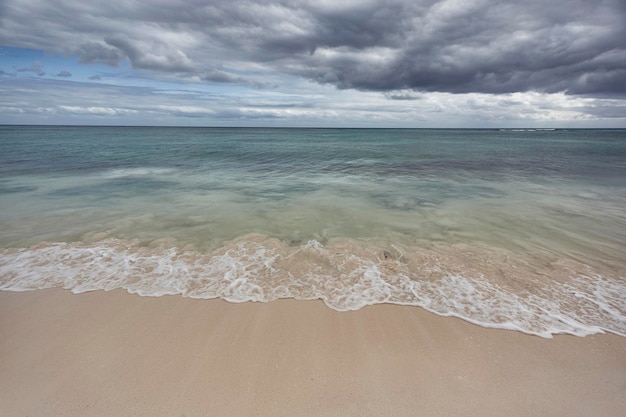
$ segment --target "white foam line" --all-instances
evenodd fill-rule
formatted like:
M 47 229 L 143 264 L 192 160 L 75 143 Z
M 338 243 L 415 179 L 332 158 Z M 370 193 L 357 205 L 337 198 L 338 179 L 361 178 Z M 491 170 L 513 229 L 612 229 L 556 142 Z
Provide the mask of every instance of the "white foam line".
M 368 305 L 384 303 L 418 306 L 440 316 L 456 317 L 483 327 L 512 330 L 549 338 L 554 334 L 565 333 L 580 336 L 607 332 L 626 337 L 626 286 L 623 279 L 612 281 L 602 277 L 578 277 L 563 285 L 555 284 L 535 294 L 510 292 L 491 282 L 484 275 L 470 278 L 457 274 L 437 274 L 431 279 L 416 278 L 397 261 L 391 271 L 384 269 L 380 259 L 363 257 L 344 248 L 329 249 L 317 241 L 311 241 L 299 248 L 290 248 L 252 240 L 239 242 L 210 254 L 182 253 L 173 248 L 155 249 L 140 247 L 131 242 L 111 239 L 93 245 L 57 243 L 44 244 L 28 249 L 7 249 L 0 251 L 0 291 L 21 291 L 57 287 L 68 289 L 75 293 L 98 290 L 124 289 L 130 293 L 146 296 L 178 295 L 201 299 L 220 298 L 232 302 L 269 302 L 280 298 L 321 299 L 328 307 L 340 311 L 357 310 Z M 309 261 L 295 273 L 286 269 L 297 256 Z M 438 265 L 437 270 L 445 270 L 445 265 Z M 307 254 L 316 254 L 310 260 Z

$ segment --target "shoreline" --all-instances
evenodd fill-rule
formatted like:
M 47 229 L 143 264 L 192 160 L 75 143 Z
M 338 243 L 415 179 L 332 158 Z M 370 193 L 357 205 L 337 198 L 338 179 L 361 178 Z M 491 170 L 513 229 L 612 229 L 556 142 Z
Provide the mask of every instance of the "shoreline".
M 445 415 L 450 416 L 615 416 L 626 415 L 626 338 L 607 333 L 582 337 L 557 334 L 551 340 L 507 330 L 487 329 L 454 317 L 441 317 L 417 307 L 381 304 L 349 312 L 332 311 L 320 301 L 279 300 L 268 303 L 231 303 L 221 300 L 197 300 L 178 296 L 142 297 L 119 290 L 75 294 L 59 288 L 24 292 L 0 292 L 0 415 L 59 416 L 147 415 L 154 416 L 381 416 Z
M 513 330 L 548 338 L 556 334 L 589 335 L 605 331 L 626 337 L 626 318 L 621 295 L 626 293 L 626 272 L 621 265 L 594 268 L 581 260 L 546 256 L 536 252 L 519 254 L 492 247 L 459 243 L 454 245 L 434 244 L 430 247 L 396 245 L 390 242 L 363 242 L 349 238 L 334 239 L 323 244 L 314 240 L 291 245 L 277 238 L 252 232 L 205 253 L 186 249 L 164 239 L 156 246 L 145 246 L 133 240 L 109 238 L 90 242 L 44 242 L 28 248 L 0 249 L 0 290 L 17 291 L 51 288 L 64 288 L 76 293 L 119 288 L 142 296 L 180 295 L 196 299 L 220 298 L 233 302 L 270 302 L 278 299 L 321 300 L 330 308 L 337 311 L 359 310 L 365 306 L 386 303 L 419 307 L 445 317 L 454 316 L 484 327 Z

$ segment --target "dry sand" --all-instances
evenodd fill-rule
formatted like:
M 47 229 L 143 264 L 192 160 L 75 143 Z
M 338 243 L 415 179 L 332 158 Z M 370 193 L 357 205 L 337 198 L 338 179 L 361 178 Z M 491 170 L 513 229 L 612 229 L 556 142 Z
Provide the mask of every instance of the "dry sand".
M 338 313 L 317 302 L 286 300 L 265 304 L 232 304 L 218 300 L 191 300 L 176 296 L 156 298 L 139 297 L 119 291 L 76 294 L 61 290 L 41 290 L 22 293 L 0 292 L 0 416 L 150 416 L 185 417 L 206 416 L 534 416 L 626 416 L 626 339 L 608 334 L 588 337 L 557 336 L 552 341 L 514 332 L 481 328 L 457 319 L 437 317 L 418 308 L 387 305 L 368 307 L 356 312 Z

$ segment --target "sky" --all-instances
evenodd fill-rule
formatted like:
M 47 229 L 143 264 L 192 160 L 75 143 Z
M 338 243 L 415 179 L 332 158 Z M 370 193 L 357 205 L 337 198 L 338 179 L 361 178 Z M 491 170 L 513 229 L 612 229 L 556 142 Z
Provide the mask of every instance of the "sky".
M 0 124 L 156 125 L 199 126 L 414 127 L 578 127 L 583 128 L 626 127 L 626 0 L 242 0 L 0 0 Z

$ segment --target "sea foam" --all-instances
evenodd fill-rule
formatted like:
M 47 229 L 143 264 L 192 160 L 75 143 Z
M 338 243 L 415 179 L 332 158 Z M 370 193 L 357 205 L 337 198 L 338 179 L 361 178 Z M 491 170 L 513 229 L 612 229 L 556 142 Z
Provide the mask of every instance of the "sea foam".
M 174 247 L 145 247 L 133 241 L 110 239 L 93 243 L 46 243 L 23 249 L 3 249 L 0 253 L 0 291 L 22 291 L 58 287 L 77 292 L 120 289 L 143 296 L 179 295 L 201 299 L 219 298 L 232 302 L 268 302 L 281 298 L 306 300 L 321 299 L 329 307 L 338 311 L 356 310 L 369 305 L 384 303 L 417 306 L 443 316 L 454 316 L 485 327 L 515 330 L 543 337 L 564 333 L 581 336 L 608 331 L 626 337 L 626 283 L 623 277 L 606 277 L 570 260 L 550 263 L 550 270 L 540 270 L 537 265 L 524 269 L 527 260 L 512 260 L 510 256 L 458 247 L 420 248 L 393 247 L 386 250 L 362 242 L 345 240 L 323 244 L 314 240 L 298 246 L 290 246 L 279 240 L 261 235 L 246 235 L 210 253 L 183 251 Z

